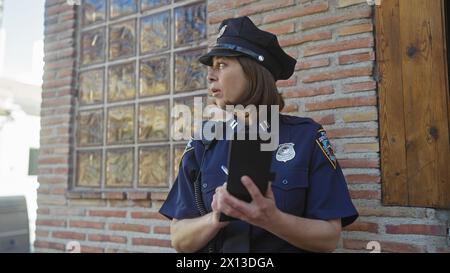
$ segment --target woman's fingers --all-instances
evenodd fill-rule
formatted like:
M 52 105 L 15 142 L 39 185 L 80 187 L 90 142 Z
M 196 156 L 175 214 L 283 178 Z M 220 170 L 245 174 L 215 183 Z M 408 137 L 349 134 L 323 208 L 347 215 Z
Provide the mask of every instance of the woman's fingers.
M 272 189 L 272 184 L 271 180 L 268 184 L 268 187 L 266 192 L 265 197 L 270 199 L 275 200 L 275 199 Z
M 250 194 L 253 200 L 258 202 L 260 201 L 264 198 L 260 191 L 255 184 L 252 179 L 248 176 L 243 176 L 242 178 L 241 176 L 241 181 L 246 188 Z

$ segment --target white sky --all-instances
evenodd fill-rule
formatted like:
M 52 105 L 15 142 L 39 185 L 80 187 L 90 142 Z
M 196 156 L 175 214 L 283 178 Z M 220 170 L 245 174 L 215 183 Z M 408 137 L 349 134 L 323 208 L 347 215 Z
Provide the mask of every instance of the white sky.
M 2 47 L 4 51 L 0 53 L 0 77 L 4 77 L 14 79 L 26 83 L 37 85 L 42 85 L 43 65 L 43 42 L 44 20 L 44 8 L 45 0 L 4 0 L 3 27 L 4 41 L 0 43 L 0 51 Z M 1 58 L 3 52 L 3 60 L 2 62 Z M 0 32 L 0 40 L 2 36 Z

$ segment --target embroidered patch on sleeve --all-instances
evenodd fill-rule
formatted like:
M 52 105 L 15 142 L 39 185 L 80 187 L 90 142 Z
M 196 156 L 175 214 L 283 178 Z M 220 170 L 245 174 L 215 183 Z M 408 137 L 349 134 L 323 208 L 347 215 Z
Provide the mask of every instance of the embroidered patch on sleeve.
M 336 169 L 337 163 L 336 157 L 335 157 L 332 146 L 327 136 L 326 131 L 322 128 L 318 130 L 318 136 L 316 140 L 317 143 L 324 154 L 330 162 L 333 168 Z

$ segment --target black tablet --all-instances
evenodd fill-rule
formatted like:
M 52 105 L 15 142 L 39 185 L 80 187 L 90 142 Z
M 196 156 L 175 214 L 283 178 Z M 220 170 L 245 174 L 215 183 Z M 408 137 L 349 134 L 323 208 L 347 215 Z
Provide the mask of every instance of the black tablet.
M 246 133 L 245 140 L 239 140 L 235 137 L 230 143 L 228 157 L 228 170 L 227 191 L 232 195 L 246 202 L 251 202 L 251 197 L 247 190 L 241 181 L 241 177 L 247 175 L 253 180 L 263 195 L 266 193 L 269 180 L 273 179 L 273 176 L 270 171 L 272 156 L 272 151 L 261 151 L 261 143 L 268 143 L 259 139 L 253 140 L 249 140 L 247 130 Z M 226 221 L 233 220 L 233 218 L 222 213 L 220 217 L 220 221 Z

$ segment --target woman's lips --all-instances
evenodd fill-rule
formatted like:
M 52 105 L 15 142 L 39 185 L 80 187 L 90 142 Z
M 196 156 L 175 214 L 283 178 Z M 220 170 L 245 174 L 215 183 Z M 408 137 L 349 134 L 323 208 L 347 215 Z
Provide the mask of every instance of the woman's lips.
M 210 91 L 211 95 L 214 97 L 218 96 L 221 92 L 221 90 L 216 88 L 211 88 Z

